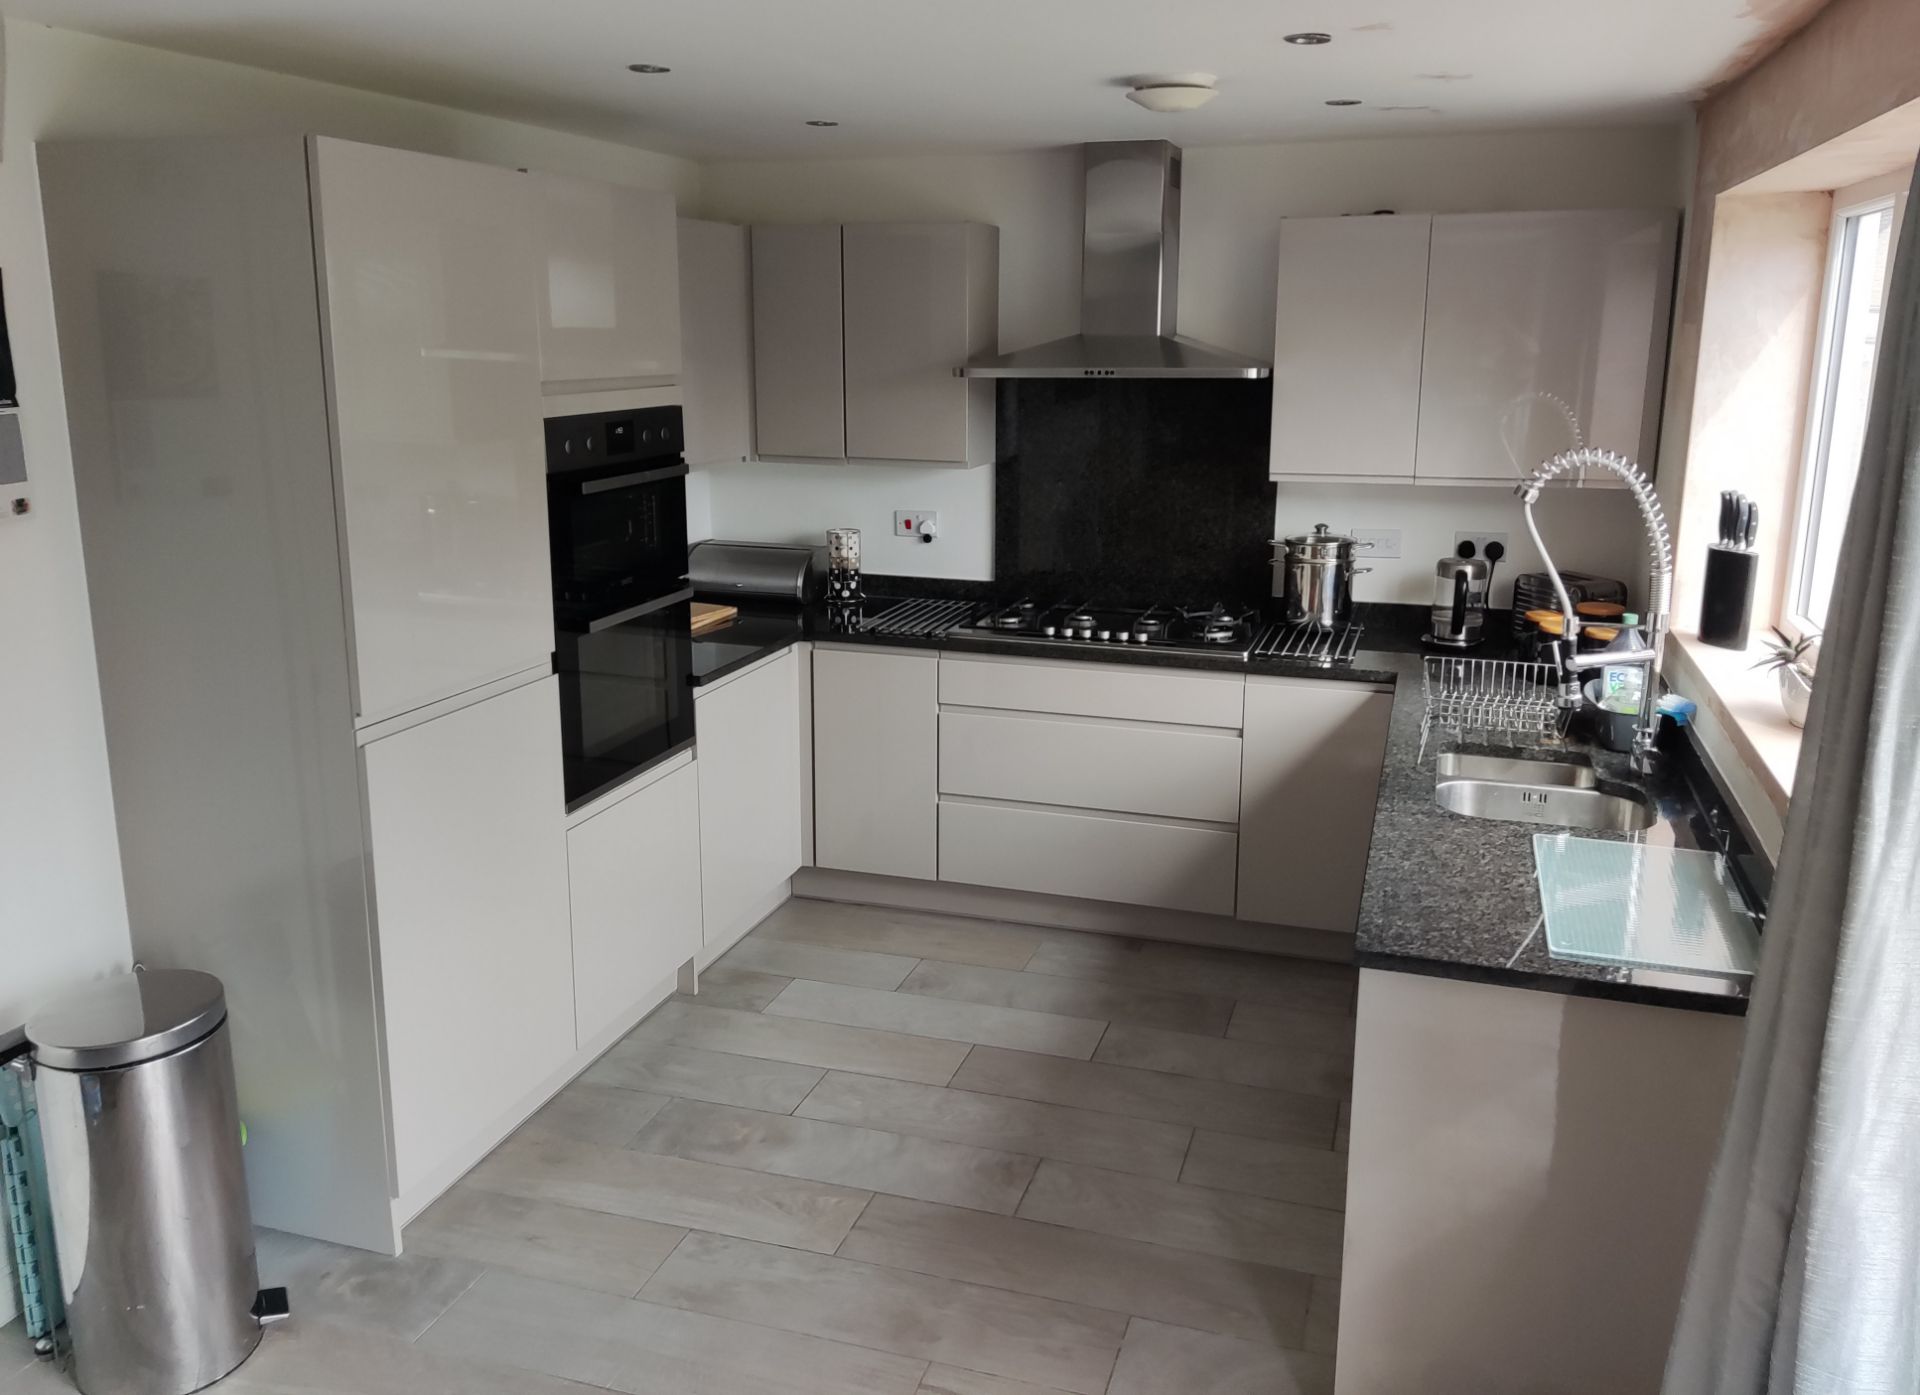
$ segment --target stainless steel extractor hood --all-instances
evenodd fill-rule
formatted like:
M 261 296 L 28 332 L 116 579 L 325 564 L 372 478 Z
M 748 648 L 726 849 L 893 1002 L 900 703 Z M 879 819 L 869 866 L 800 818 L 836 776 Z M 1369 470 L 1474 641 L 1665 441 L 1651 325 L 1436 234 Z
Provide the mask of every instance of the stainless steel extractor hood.
M 1175 378 L 1254 379 L 1270 377 L 1270 364 L 1182 337 L 1175 333 L 1181 185 L 1181 153 L 1165 141 L 1095 143 L 1085 147 L 1085 210 L 1080 334 L 1009 353 L 980 358 L 955 371 L 972 378 Z

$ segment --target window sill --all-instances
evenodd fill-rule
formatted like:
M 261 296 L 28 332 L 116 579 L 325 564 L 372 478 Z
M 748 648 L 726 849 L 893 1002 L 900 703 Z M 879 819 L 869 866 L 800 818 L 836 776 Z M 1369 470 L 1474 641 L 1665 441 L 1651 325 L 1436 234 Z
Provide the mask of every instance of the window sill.
M 1763 644 L 1750 644 L 1745 652 L 1706 645 L 1695 634 L 1675 631 L 1669 638 L 1665 677 L 1672 688 L 1710 712 L 1725 731 L 1739 757 L 1781 818 L 1785 818 L 1799 756 L 1802 730 L 1789 724 L 1780 701 L 1778 681 L 1772 672 L 1752 667 L 1769 652 Z

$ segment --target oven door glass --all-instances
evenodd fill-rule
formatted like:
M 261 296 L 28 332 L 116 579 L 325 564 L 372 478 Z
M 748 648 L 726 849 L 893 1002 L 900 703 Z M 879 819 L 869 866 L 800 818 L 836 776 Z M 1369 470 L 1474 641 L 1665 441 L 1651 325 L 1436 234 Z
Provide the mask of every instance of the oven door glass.
M 691 683 L 690 588 L 626 612 L 596 627 L 558 632 L 555 665 L 560 691 L 564 776 L 569 811 L 692 743 L 695 734 Z
M 685 484 L 686 466 L 677 462 L 663 467 L 589 476 L 579 474 L 549 475 L 549 523 L 556 605 L 565 613 L 601 615 L 677 589 L 685 583 L 688 545 Z

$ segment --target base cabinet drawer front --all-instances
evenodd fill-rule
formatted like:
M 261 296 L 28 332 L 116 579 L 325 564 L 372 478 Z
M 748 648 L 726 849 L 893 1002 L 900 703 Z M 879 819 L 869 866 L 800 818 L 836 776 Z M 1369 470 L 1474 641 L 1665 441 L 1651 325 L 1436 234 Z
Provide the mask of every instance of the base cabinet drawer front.
M 1238 821 L 1242 756 L 1239 734 L 1228 730 L 1154 725 L 1051 715 L 945 710 L 940 715 L 940 793 L 1227 823 Z
M 791 649 L 777 659 L 716 686 L 696 691 L 696 726 L 704 942 L 712 943 L 740 932 L 743 921 L 800 867 L 802 858 L 801 773 L 804 745 L 800 737 L 799 658 Z
M 640 1002 L 642 996 L 698 953 L 702 940 L 698 773 L 690 763 L 572 829 L 567 837 L 572 928 L 576 1045 L 582 1047 Z
M 940 878 L 944 881 L 1223 915 L 1232 915 L 1237 839 L 1233 830 L 1082 811 L 942 800 L 939 807 Z
M 362 750 L 398 1195 L 405 1195 L 567 1061 L 575 1044 L 557 680 L 549 677 L 371 742 Z
M 1072 661 L 1063 663 L 943 657 L 940 663 L 940 704 L 992 708 L 1236 729 L 1241 725 L 1244 675 L 1234 673 L 1156 671 L 1137 667 Z
M 933 880 L 936 876 L 937 728 L 937 656 L 925 651 L 815 647 L 813 655 L 814 863 L 822 868 Z
M 1355 929 L 1363 887 L 1393 698 L 1390 693 L 1331 681 L 1252 678 L 1247 680 L 1240 823 L 1243 852 L 1239 866 L 1237 918 L 1349 933 Z

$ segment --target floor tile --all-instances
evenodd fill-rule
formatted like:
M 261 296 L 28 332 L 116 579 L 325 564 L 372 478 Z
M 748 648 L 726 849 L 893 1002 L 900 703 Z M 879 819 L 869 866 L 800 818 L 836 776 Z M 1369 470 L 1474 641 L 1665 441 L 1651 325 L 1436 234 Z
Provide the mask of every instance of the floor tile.
M 1345 1206 L 1347 1156 L 1330 1148 L 1314 1148 L 1272 1140 L 1201 1130 L 1196 1132 L 1179 1179 L 1187 1183 L 1337 1210 Z
M 452 1189 L 405 1229 L 406 1252 L 468 1260 L 491 1267 L 628 1296 L 635 1293 L 686 1233 L 681 1227 L 483 1190 L 462 1183 Z
M 1098 1020 L 1125 1021 L 1202 1034 L 1222 1035 L 1235 1007 L 1231 999 L 1154 991 L 1056 975 L 924 961 L 898 985 L 900 992 Z M 1350 1021 L 1345 1024 L 1349 1040 L 1353 1034 Z
M 469 1174 L 467 1184 L 480 1189 L 678 1226 L 718 1232 L 828 1253 L 839 1244 L 870 1197 L 865 1191 L 793 1179 L 771 1177 L 720 1165 L 563 1140 L 510 1139 Z
M 717 1051 L 671 1045 L 629 1036 L 588 1069 L 582 1081 L 656 1092 L 660 1094 L 787 1113 L 819 1082 L 824 1072 L 818 1068 Z
M 1266 1003 L 1241 1001 L 1235 1004 L 1226 1035 L 1234 1039 L 1267 1043 L 1351 1057 L 1356 1031 L 1353 1018 L 1345 1013 L 1303 1010 Z
M 752 970 L 780 976 L 884 990 L 896 989 L 920 961 L 915 957 L 837 948 L 795 941 L 789 941 L 752 934 L 738 942 L 720 961 L 720 966 Z
M 846 1124 L 677 1100 L 658 1115 L 633 1143 L 634 1148 L 678 1157 L 1007 1214 L 1013 1211 L 1034 1171 L 1037 1159 L 1007 1152 Z
M 41 1362 L 36 1359 L 32 1364 L 0 1374 L 0 1395 L 73 1395 L 75 1387 L 70 1377 L 51 1362 Z M 223 1385 L 218 1388 L 223 1391 L 227 1388 Z
M 562 1137 L 620 1147 L 631 1139 L 667 1101 L 668 1095 L 631 1088 L 620 1088 L 611 1083 L 582 1077 L 570 1084 L 527 1121 L 520 1132 L 522 1136 Z
M 394 1258 L 275 1231 L 259 1230 L 256 1241 L 259 1276 L 263 1286 L 286 1285 L 293 1311 L 304 1321 L 365 1329 L 408 1340 L 416 1338 L 479 1277 L 483 1266 L 469 1261 L 410 1253 Z
M 967 1053 L 967 1043 L 784 1016 L 774 1016 L 668 1002 L 640 1025 L 629 1040 L 664 1043 L 813 1066 L 945 1085 Z
M 791 1017 L 958 1042 L 984 1044 L 1080 1059 L 1090 1058 L 1106 1029 L 1105 1022 L 1011 1008 L 796 980 L 766 1008 L 767 1015 Z
M 1305 1339 L 1302 1345 L 1309 1351 L 1333 1357 L 1336 1351 L 1340 1290 L 1340 1281 L 1318 1276 L 1313 1282 L 1313 1290 L 1309 1306 Z
M 1155 989 L 1218 996 L 1309 1010 L 1344 1012 L 1351 1010 L 1357 978 L 1350 966 L 1234 951 L 1062 931 L 1049 931 L 1025 968 L 1033 971 Z
M 734 966 L 723 962 L 714 964 L 699 974 L 697 995 L 676 995 L 676 999 L 713 1007 L 723 1007 L 758 1012 L 791 982 L 790 977 Z
M 422 1348 L 458 1353 L 636 1395 L 737 1395 L 913 1395 L 925 1368 L 921 1361 L 744 1322 L 659 1306 L 496 1272 L 487 1274 L 421 1341 Z
M 1136 1319 L 1130 1327 L 1109 1388 L 1110 1395 L 1173 1395 L 1174 1391 L 1210 1395 L 1330 1395 L 1333 1390 L 1333 1362 L 1322 1356 Z
M 1006 1291 L 842 1259 L 816 1256 L 770 1246 L 695 1234 L 688 1238 L 642 1291 L 643 1299 L 834 1338 L 879 1349 L 1088 1395 L 1103 1392 L 1126 1320 L 1118 1315 Z
M 286 1322 L 268 1329 L 254 1355 L 233 1374 L 211 1388 L 220 1395 L 597 1395 L 593 1387 L 470 1358 L 466 1353 L 433 1351 L 402 1340 L 322 1324 L 297 1313 Z
M 1023 968 L 1047 932 L 998 922 L 834 902 L 796 898 L 786 903 L 754 931 L 755 938 L 802 942 L 830 947 L 1011 969 Z
M 1323 1146 L 1331 1140 L 1337 1114 L 1337 1103 L 1328 1099 L 1092 1062 L 1073 1061 L 987 1047 L 975 1047 L 951 1082 L 953 1087 L 1080 1107 L 1130 1116 Z
M 34 1364 L 37 1360 L 31 1339 L 27 1336 L 24 1319 L 18 1318 L 0 1326 L 0 1390 L 4 1390 L 6 1381 L 16 1373 Z M 0 1261 L 0 1282 L 12 1282 L 11 1273 L 5 1261 Z
M 921 1385 L 918 1395 L 1064 1395 L 1061 1391 L 990 1375 L 937 1365 L 930 1368 Z
M 1266 1265 L 1199 1254 L 1022 1219 L 997 1217 L 878 1195 L 837 1252 L 841 1256 L 1282 1345 L 1302 1346 L 1313 1279 Z
M 1312 1275 L 1338 1276 L 1340 1265 L 1344 1216 L 1337 1211 L 1043 1160 L 1016 1214 L 1022 1217 L 1228 1258 L 1267 1264 Z
M 1077 1161 L 1150 1176 L 1177 1178 L 1192 1131 L 1185 1126 L 997 1095 L 831 1072 L 795 1111 L 797 1115 L 1066 1161 Z
M 1099 1062 L 1341 1100 L 1351 1091 L 1351 1058 L 1268 1044 L 1203 1036 L 1117 1022 L 1108 1030 L 1093 1058 Z

